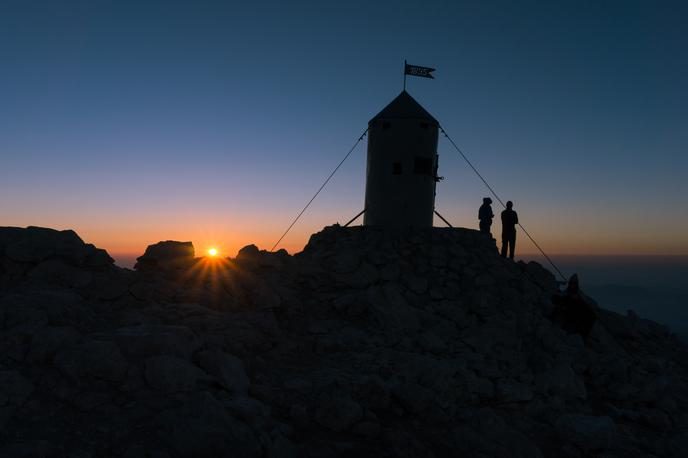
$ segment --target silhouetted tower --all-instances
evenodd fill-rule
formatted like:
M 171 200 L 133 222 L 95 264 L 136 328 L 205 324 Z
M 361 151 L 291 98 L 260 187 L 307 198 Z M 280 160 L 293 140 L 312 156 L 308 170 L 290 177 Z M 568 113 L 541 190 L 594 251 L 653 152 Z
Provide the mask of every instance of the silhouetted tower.
M 437 149 L 438 137 L 438 121 L 431 115 L 404 90 L 380 112 L 369 121 L 364 225 L 392 227 L 432 227 L 433 217 L 438 161 Z

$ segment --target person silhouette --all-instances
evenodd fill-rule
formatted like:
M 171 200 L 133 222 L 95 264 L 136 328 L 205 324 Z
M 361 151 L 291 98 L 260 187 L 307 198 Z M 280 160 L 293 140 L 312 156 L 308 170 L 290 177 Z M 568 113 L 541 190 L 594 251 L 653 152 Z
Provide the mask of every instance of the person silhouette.
M 491 236 L 490 228 L 492 224 L 492 220 L 494 216 L 491 206 L 492 201 L 490 197 L 485 197 L 482 204 L 479 209 L 478 215 L 480 232 Z
M 518 214 L 512 209 L 513 204 L 510 200 L 506 204 L 506 209 L 501 213 L 502 227 L 502 243 L 501 256 L 506 257 L 508 247 L 509 253 L 509 258 L 513 260 L 514 259 L 514 255 L 516 236 L 516 224 L 518 224 Z

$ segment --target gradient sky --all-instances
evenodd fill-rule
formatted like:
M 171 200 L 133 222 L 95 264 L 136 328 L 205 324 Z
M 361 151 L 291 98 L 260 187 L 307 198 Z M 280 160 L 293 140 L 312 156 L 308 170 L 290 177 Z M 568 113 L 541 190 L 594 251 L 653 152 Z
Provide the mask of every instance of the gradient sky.
M 230 256 L 250 242 L 268 250 L 366 127 L 367 121 L 401 91 L 403 61 L 437 68 L 434 80 L 409 78 L 408 91 L 433 114 L 505 200 L 512 199 L 524 225 L 548 252 L 579 254 L 688 254 L 688 68 L 688 3 L 643 1 L 471 2 L 316 1 L 312 2 L 110 1 L 55 1 L 3 0 L 0 4 L 0 225 L 70 228 L 116 257 L 142 253 L 146 245 L 165 239 L 193 240 L 198 253 L 214 245 Z M 283 243 L 289 251 L 300 251 L 310 234 L 333 222 L 345 222 L 363 207 L 366 146 L 363 142 Z M 438 185 L 437 209 L 457 226 L 477 227 L 476 210 L 487 192 L 446 141 L 439 141 L 440 173 L 447 179 Z M 521 237 L 516 251 L 531 253 L 536 249 Z

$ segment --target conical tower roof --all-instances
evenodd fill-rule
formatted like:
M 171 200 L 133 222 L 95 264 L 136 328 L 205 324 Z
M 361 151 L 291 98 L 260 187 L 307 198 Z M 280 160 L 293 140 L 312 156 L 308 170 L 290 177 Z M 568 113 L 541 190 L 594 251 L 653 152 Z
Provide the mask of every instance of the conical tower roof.
M 420 119 L 428 121 L 433 124 L 438 125 L 438 121 L 413 98 L 404 90 L 391 102 L 368 122 L 371 123 L 377 119 L 383 118 L 388 119 Z

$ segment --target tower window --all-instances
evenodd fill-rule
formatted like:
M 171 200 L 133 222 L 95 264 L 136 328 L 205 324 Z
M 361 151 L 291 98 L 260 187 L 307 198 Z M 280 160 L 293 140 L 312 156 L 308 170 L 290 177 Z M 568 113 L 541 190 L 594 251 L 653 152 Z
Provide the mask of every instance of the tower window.
M 414 160 L 414 174 L 424 175 L 428 175 L 432 176 L 432 162 L 433 162 L 431 158 L 421 157 L 416 156 Z
M 386 130 L 392 127 L 390 122 L 383 122 L 382 126 L 382 130 Z
M 393 169 L 392 174 L 395 175 L 401 175 L 402 173 L 402 163 L 398 162 L 394 162 L 396 163 L 393 163 Z

